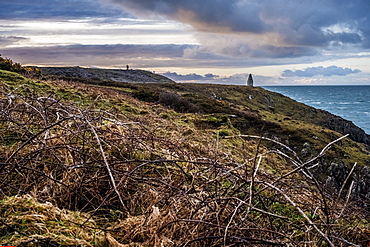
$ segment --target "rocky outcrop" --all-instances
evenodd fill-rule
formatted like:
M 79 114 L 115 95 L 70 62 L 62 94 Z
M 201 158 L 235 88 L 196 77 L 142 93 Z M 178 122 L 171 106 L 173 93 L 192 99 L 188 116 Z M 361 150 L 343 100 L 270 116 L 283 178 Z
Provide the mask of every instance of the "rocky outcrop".
M 352 191 L 351 189 L 350 195 L 353 197 L 363 198 L 370 199 L 370 190 L 369 192 L 370 184 L 370 167 L 366 166 L 357 166 L 354 171 L 348 179 L 347 178 L 350 172 L 351 168 L 346 166 L 342 161 L 338 161 L 336 162 L 332 162 L 327 168 L 327 173 L 328 177 L 326 183 L 329 184 L 335 188 L 337 192 L 343 187 L 347 193 L 344 194 L 349 194 L 348 191 L 352 182 L 353 182 Z M 340 196 L 344 196 L 343 194 Z M 343 183 L 346 182 L 346 184 Z
M 370 145 L 370 136 L 363 130 L 354 124 L 350 121 L 349 121 L 325 111 L 322 111 L 323 115 L 323 119 L 322 120 L 319 124 L 323 127 L 330 129 L 343 134 L 349 134 L 349 138 L 355 141 L 363 143 Z

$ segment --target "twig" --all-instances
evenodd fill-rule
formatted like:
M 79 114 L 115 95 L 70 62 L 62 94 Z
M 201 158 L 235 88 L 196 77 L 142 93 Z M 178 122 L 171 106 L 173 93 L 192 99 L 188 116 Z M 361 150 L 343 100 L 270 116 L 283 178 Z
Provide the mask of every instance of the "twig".
M 260 156 L 257 164 L 254 164 L 253 171 L 252 170 L 252 175 L 250 183 L 249 194 L 249 200 L 248 204 L 247 211 L 243 219 L 244 221 L 247 218 L 251 208 L 252 208 L 252 204 L 254 193 L 254 183 L 257 173 L 258 170 L 262 159 L 262 156 Z
M 118 197 L 121 204 L 124 209 L 128 211 L 119 192 L 118 192 L 115 181 L 106 156 L 103 148 L 99 137 L 94 127 L 93 127 L 88 119 L 85 119 L 90 127 L 98 143 L 103 160 L 108 172 L 112 186 Z
M 260 182 L 277 191 L 294 207 L 295 207 L 302 216 L 307 220 L 309 224 L 313 226 L 318 233 L 323 237 L 324 237 L 330 246 L 334 247 L 334 245 L 330 240 L 327 235 L 322 232 L 308 217 L 298 205 L 285 193 L 279 188 L 269 183 L 264 181 L 260 181 Z
M 347 134 L 331 142 L 324 147 L 318 155 L 306 162 L 305 161 L 305 165 L 307 163 L 311 163 L 315 160 L 323 156 L 330 147 L 337 142 L 349 136 L 349 134 Z
M 278 141 L 274 140 L 273 139 L 261 136 L 245 135 L 238 135 L 234 136 L 228 136 L 224 138 L 233 138 L 237 137 L 244 138 L 248 138 L 261 139 L 269 141 L 279 145 L 284 148 L 293 153 L 294 157 L 299 160 L 300 160 L 296 152 L 286 145 Z
M 282 243 L 278 243 L 266 240 L 247 237 L 229 236 L 228 236 L 227 238 L 233 240 L 238 240 L 237 244 L 238 243 L 242 243 L 249 244 L 249 245 L 253 243 L 254 244 L 267 244 L 271 246 L 284 246 L 286 245 Z M 179 245 L 182 247 L 185 247 L 194 242 L 206 240 L 211 239 L 220 239 L 225 237 L 223 236 L 209 236 L 205 237 L 202 237 L 191 240 L 184 244 Z
M 361 247 L 361 246 L 348 241 L 342 238 L 335 236 L 330 236 L 333 238 L 343 242 L 349 245 L 356 247 Z
M 349 188 L 345 204 L 343 206 L 341 211 L 336 220 L 336 222 L 339 220 L 347 206 L 348 202 L 350 198 L 350 196 L 352 192 L 353 186 L 355 182 L 356 181 L 352 181 L 352 182 Z
M 241 201 L 234 210 L 234 211 L 225 229 L 224 236 L 224 245 L 226 246 L 227 235 L 228 231 L 229 228 L 231 223 L 233 220 L 239 208 L 243 203 L 242 201 Z
M 357 162 L 355 162 L 351 170 L 347 176 L 345 180 L 342 185 L 337 197 L 335 204 L 335 206 L 336 206 L 340 198 L 342 192 L 346 184 L 353 172 L 357 164 Z
M 56 126 L 69 119 L 71 118 L 65 118 L 48 126 L 44 128 L 39 132 L 31 137 L 25 142 L 15 151 L 14 151 L 4 163 L 8 163 L 19 151 L 33 140 L 38 136 L 45 132 L 46 131 Z

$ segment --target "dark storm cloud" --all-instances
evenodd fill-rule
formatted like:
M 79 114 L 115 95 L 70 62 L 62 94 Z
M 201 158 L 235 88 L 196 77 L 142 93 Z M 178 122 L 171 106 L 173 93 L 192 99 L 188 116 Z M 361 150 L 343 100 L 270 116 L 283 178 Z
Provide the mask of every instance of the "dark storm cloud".
M 70 19 L 86 17 L 105 17 L 109 18 L 113 16 L 118 16 L 123 17 L 124 13 L 122 10 L 113 6 L 104 5 L 100 4 L 99 0 L 0 0 L 0 19 L 28 19 L 51 18 L 66 18 Z
M 319 50 L 333 45 L 337 47 L 354 44 L 364 47 L 370 47 L 370 4 L 368 0 L 349 0 L 345 1 L 319 0 L 196 0 L 100 0 L 106 2 L 112 2 L 120 5 L 127 11 L 143 18 L 163 17 L 191 25 L 195 30 L 206 33 L 221 34 L 230 33 L 239 33 L 240 37 L 233 37 L 242 41 L 252 35 L 256 37 L 243 42 L 252 46 L 252 41 L 255 49 L 271 53 L 272 57 L 291 56 L 299 46 Z M 313 52 L 295 52 L 295 56 L 313 55 Z M 210 42 L 204 39 L 201 43 L 208 48 Z M 275 36 L 270 36 L 264 39 L 266 34 L 275 34 Z M 220 45 L 228 48 L 229 44 L 220 44 Z M 273 50 L 268 45 L 275 47 Z M 247 52 L 246 56 L 251 55 Z
M 196 0 L 148 0 L 106 0 L 106 1 L 120 4 L 137 15 L 141 16 L 148 17 L 148 13 L 152 15 L 159 15 L 166 16 L 173 19 L 190 24 L 201 30 L 221 30 L 224 28 L 230 28 L 234 31 L 244 31 L 259 32 L 269 28 L 265 24 L 258 16 L 261 10 L 261 5 L 254 3 L 250 3 L 247 7 L 238 0 L 204 0 L 200 1 Z
M 252 51 L 250 53 L 252 57 L 261 58 L 289 58 L 305 56 L 311 56 L 319 54 L 316 50 L 310 47 L 285 47 L 267 46 L 263 46 L 259 48 L 261 49 L 250 50 Z
M 293 76 L 302 77 L 313 77 L 319 75 L 327 77 L 332 76 L 344 76 L 361 72 L 360 70 L 356 69 L 345 68 L 334 66 L 325 67 L 321 66 L 317 66 L 319 67 L 312 67 L 306 68 L 303 70 L 297 70 L 291 71 L 293 70 L 287 70 L 283 71 L 282 76 L 285 77 L 295 77 Z

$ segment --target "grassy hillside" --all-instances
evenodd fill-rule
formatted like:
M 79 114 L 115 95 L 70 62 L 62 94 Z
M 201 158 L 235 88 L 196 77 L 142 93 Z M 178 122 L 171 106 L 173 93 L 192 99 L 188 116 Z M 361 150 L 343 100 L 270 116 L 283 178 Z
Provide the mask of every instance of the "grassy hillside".
M 370 239 L 369 202 L 366 196 L 369 187 L 368 146 L 345 137 L 340 133 L 325 127 L 328 117 L 327 113 L 305 106 L 280 95 L 258 88 L 197 84 L 146 84 L 101 82 L 85 80 L 81 82 L 59 80 L 31 80 L 12 72 L 0 71 L 0 168 L 0 244 L 27 246 L 275 246 L 366 246 Z

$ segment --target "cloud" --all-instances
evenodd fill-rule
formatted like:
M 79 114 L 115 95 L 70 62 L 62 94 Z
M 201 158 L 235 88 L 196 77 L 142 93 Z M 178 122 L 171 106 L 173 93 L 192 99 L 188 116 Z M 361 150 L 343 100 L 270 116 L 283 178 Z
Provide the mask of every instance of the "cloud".
M 336 76 L 344 76 L 361 72 L 360 70 L 356 69 L 345 68 L 334 66 L 326 67 L 325 69 L 322 65 L 317 67 L 312 67 L 306 68 L 302 70 L 297 70 L 291 71 L 293 70 L 287 70 L 283 71 L 282 76 L 285 77 L 312 77 L 320 75 L 325 77 Z
M 7 46 L 19 43 L 21 41 L 28 40 L 28 38 L 15 36 L 0 36 L 0 43 L 2 48 Z
M 175 72 L 166 72 L 161 74 L 177 82 L 184 82 L 188 83 L 195 82 L 199 82 L 217 84 L 241 85 L 246 85 L 247 80 L 250 73 L 239 73 L 228 75 L 217 75 L 209 73 L 210 74 L 200 75 L 195 73 L 187 74 L 179 74 Z M 253 75 L 254 83 L 256 86 L 271 85 L 275 85 L 281 83 L 281 79 L 278 79 L 274 77 L 265 76 L 257 75 Z
M 177 20 L 181 22 L 190 24 L 199 30 L 206 31 L 222 31 L 226 29 L 241 31 L 259 32 L 267 28 L 268 28 L 265 24 L 258 16 L 261 6 L 254 3 L 248 4 L 248 9 L 242 2 L 237 0 L 221 1 L 215 1 L 179 0 L 175 1 L 171 0 L 156 0 L 152 1 L 142 0 L 112 0 L 111 2 L 120 4 L 137 15 L 142 16 L 147 16 L 147 14 L 165 16 Z
M 127 63 L 134 68 L 152 69 L 159 70 L 164 72 L 175 68 L 179 68 L 191 70 L 194 68 L 234 68 L 246 68 L 262 65 L 272 65 L 271 59 L 245 59 L 242 57 L 226 57 L 204 51 L 200 46 L 194 45 L 159 44 L 155 45 L 127 45 L 116 44 L 112 45 L 67 45 L 28 47 L 1 47 L 1 53 L 5 56 L 11 57 L 15 61 L 25 64 L 30 64 L 48 66 L 82 66 L 109 67 L 116 68 L 125 67 Z M 292 62 L 285 59 L 276 59 L 272 62 L 276 65 L 290 63 Z
M 335 50 L 336 56 L 340 56 L 351 49 L 370 49 L 370 19 L 368 15 L 370 8 L 367 0 L 334 1 L 328 0 L 233 0 L 226 1 L 220 0 L 79 0 L 52 1 L 46 0 L 23 1 L 1 0 L 0 5 L 0 20 L 12 19 L 21 21 L 38 19 L 71 20 L 90 20 L 92 25 L 99 27 L 99 22 L 114 23 L 118 29 L 107 28 L 107 30 L 96 28 L 95 33 L 110 35 L 115 32 L 126 35 L 133 34 L 135 30 L 129 29 L 120 29 L 117 25 L 126 26 L 130 25 L 121 21 L 123 17 L 127 17 L 131 14 L 144 19 L 155 19 L 176 21 L 191 27 L 199 45 L 195 49 L 187 50 L 186 55 L 190 58 L 201 58 L 207 56 L 215 56 L 231 58 L 275 58 L 273 59 L 308 57 L 318 56 L 325 50 Z M 48 29 L 48 34 L 56 34 L 74 32 L 79 35 L 84 34 L 89 35 L 92 29 L 78 31 L 66 28 L 63 30 L 54 30 Z M 150 35 L 159 31 L 147 27 L 145 34 Z M 2 35 L 23 36 L 18 33 L 3 33 Z M 146 27 L 153 26 L 149 21 Z M 136 30 L 137 33 L 142 33 L 144 30 Z M 70 43 L 80 43 L 74 40 Z M 44 28 L 40 27 L 40 33 Z
M 29 64 L 49 66 L 78 66 L 113 67 L 117 68 L 124 67 L 128 64 L 133 68 L 164 68 L 169 66 L 168 61 L 171 58 L 171 66 L 180 66 L 190 67 L 194 65 L 194 60 L 183 59 L 184 50 L 190 47 L 189 45 L 173 45 L 168 45 L 75 45 L 57 46 L 35 47 L 22 47 L 2 48 L 1 53 L 5 56 L 10 57 L 15 61 L 25 64 Z
M 166 18 L 190 25 L 195 30 L 203 34 L 203 36 L 197 36 L 204 50 L 227 56 L 262 57 L 277 57 L 308 56 L 317 55 L 321 50 L 335 45 L 337 49 L 351 45 L 356 45 L 363 48 L 369 47 L 370 31 L 370 19 L 367 15 L 370 11 L 370 5 L 367 0 L 346 1 L 318 0 L 232 0 L 226 1 L 204 0 L 150 0 L 100 0 L 120 5 L 127 11 L 142 18 Z
M 17 20 L 50 18 L 51 19 L 72 19 L 86 17 L 96 17 L 94 18 L 105 17 L 110 18 L 113 16 L 127 16 L 123 10 L 107 5 L 103 5 L 97 0 L 56 0 L 52 1 L 46 0 L 19 1 L 9 0 L 0 0 L 0 19 L 19 19 Z
M 183 81 L 187 82 L 196 81 L 211 81 L 216 80 L 220 78 L 220 76 L 209 73 L 203 76 L 195 73 L 187 74 L 185 75 L 179 74 L 175 72 L 167 72 L 161 74 L 175 81 Z
M 159 72 L 187 70 L 189 75 L 194 72 L 194 68 L 207 72 L 211 72 L 218 69 L 227 70 L 233 70 L 238 69 L 243 72 L 247 73 L 250 68 L 258 66 L 281 65 L 285 65 L 300 62 L 300 58 L 277 58 L 273 59 L 265 58 L 257 58 L 245 59 L 243 56 L 233 57 L 218 55 L 204 50 L 204 47 L 196 45 L 179 44 L 133 45 L 127 45 L 117 44 L 103 45 L 53 45 L 33 47 L 32 46 L 22 47 L 18 45 L 15 47 L 7 46 L 9 47 L 1 46 L 1 54 L 11 58 L 18 63 L 29 65 L 52 66 L 75 66 L 117 68 L 125 68 L 126 64 L 135 69 L 139 68 L 153 70 Z M 305 58 L 305 62 L 315 62 L 318 57 L 310 57 L 309 59 Z M 209 78 L 200 78 L 201 82 L 205 80 L 209 81 Z M 220 81 L 226 77 L 220 76 L 217 81 Z M 245 79 L 235 78 L 236 82 Z M 17 39 L 11 41 L 16 43 Z M 9 39 L 7 44 L 11 44 Z

